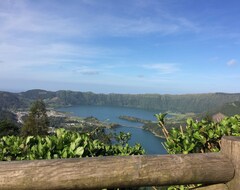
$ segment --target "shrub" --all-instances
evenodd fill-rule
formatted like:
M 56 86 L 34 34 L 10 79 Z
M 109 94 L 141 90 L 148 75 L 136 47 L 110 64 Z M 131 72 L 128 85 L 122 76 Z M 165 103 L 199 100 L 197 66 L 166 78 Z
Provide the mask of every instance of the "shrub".
M 166 114 L 156 114 L 159 126 L 161 127 L 165 136 L 166 140 L 163 144 L 165 148 L 169 154 L 179 154 L 198 153 L 215 152 L 219 152 L 221 147 L 221 139 L 223 135 L 232 136 L 240 136 L 240 115 L 236 115 L 231 117 L 224 118 L 221 122 L 213 122 L 208 120 L 194 121 L 188 118 L 186 127 L 184 129 L 181 125 L 179 128 L 173 128 L 168 131 L 165 126 L 164 117 L 165 119 Z M 172 186 L 167 189 L 172 190 L 183 189 L 188 189 L 195 186 Z
M 100 156 L 119 155 L 123 155 L 144 154 L 144 151 L 141 145 L 137 144 L 134 146 L 129 146 L 126 141 L 124 144 L 119 144 L 111 145 L 105 144 L 98 140 L 91 139 L 89 134 L 81 134 L 76 132 L 68 131 L 64 129 L 57 129 L 55 135 L 49 135 L 44 137 L 40 136 L 30 136 L 26 137 L 12 136 L 5 136 L 0 139 L 0 160 L 4 161 L 19 160 L 28 160 L 43 159 L 66 158 L 72 158 L 87 157 Z M 124 138 L 118 137 L 122 139 Z

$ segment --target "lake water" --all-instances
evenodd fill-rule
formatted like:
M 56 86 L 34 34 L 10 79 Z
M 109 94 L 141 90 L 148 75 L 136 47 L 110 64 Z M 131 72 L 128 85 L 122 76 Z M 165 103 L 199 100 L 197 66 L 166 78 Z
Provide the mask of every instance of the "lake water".
M 136 143 L 140 143 L 146 151 L 146 154 L 166 154 L 166 152 L 162 145 L 163 139 L 155 136 L 150 132 L 147 131 L 140 128 L 135 128 L 141 126 L 143 124 L 119 119 L 119 116 L 124 115 L 131 116 L 143 119 L 149 120 L 156 121 L 154 115 L 157 112 L 140 109 L 134 108 L 119 107 L 109 106 L 98 106 L 83 105 L 79 106 L 75 106 L 62 108 L 57 109 L 59 111 L 71 113 L 71 115 L 82 117 L 87 117 L 92 116 L 98 118 L 100 121 L 117 123 L 121 125 L 121 126 L 114 129 L 113 128 L 113 132 L 119 133 L 120 131 L 125 132 L 130 132 L 132 135 L 129 144 L 133 145 Z

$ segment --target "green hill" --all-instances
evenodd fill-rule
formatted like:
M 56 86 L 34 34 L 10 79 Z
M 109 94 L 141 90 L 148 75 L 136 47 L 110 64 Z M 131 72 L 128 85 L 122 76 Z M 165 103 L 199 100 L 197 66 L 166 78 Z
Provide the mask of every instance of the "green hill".
M 83 105 L 98 105 L 119 106 L 139 108 L 154 110 L 157 112 L 162 112 L 167 111 L 185 113 L 189 112 L 200 113 L 205 112 L 209 112 L 214 109 L 219 108 L 225 105 L 225 104 L 240 101 L 240 93 L 231 94 L 225 93 L 192 94 L 178 95 L 171 95 L 149 94 L 97 94 L 90 92 L 85 92 L 67 91 L 63 90 L 55 92 L 48 91 L 35 89 L 24 92 L 18 93 L 0 92 L 0 107 L 9 108 L 13 107 L 17 108 L 26 107 L 33 101 L 37 99 L 42 99 L 50 106 L 60 106 Z
M 230 102 L 223 105 L 219 108 L 213 111 L 216 113 L 219 112 L 227 116 L 231 116 L 233 115 L 240 114 L 240 101 L 233 101 L 235 102 Z
M 18 94 L 7 92 L 0 91 L 0 109 L 13 109 L 23 107 L 25 103 L 20 99 L 19 94 Z
M 0 121 L 3 120 L 8 120 L 14 122 L 12 123 L 17 123 L 17 118 L 15 114 L 9 111 L 5 110 L 0 110 Z

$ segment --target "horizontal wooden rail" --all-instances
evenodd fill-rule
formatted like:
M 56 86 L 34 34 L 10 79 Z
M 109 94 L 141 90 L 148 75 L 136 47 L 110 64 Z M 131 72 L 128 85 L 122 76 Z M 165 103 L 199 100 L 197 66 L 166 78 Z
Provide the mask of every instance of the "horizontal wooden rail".
M 158 185 L 188 184 L 197 183 L 205 183 L 210 184 L 226 182 L 231 180 L 234 175 L 234 168 L 231 162 L 227 157 L 220 153 L 210 153 L 206 154 L 172 155 L 150 156 L 127 156 L 105 157 L 74 159 L 38 160 L 40 161 L 23 161 L 1 162 L 0 165 L 0 189 L 51 189 L 96 189 L 114 187 L 126 187 Z
M 207 190 L 217 190 L 221 189 L 240 190 L 240 137 L 223 137 L 221 141 L 222 151 L 219 153 L 195 154 L 181 155 L 167 155 L 145 156 L 127 156 L 103 157 L 72 159 L 41 160 L 25 161 L 0 162 L 0 190 L 8 189 L 15 190 L 36 189 L 40 190 L 47 189 L 51 190 L 72 189 L 95 189 L 119 187 L 157 186 L 181 184 L 196 184 L 200 183 L 207 184 L 220 184 L 209 187 Z M 207 188 L 201 188 L 205 190 Z

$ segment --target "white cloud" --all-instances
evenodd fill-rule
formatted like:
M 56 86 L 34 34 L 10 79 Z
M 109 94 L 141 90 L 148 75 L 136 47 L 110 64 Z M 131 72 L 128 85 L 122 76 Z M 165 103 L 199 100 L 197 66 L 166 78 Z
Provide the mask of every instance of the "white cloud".
M 126 18 L 110 16 L 108 15 L 109 16 L 99 18 L 99 19 L 95 25 L 100 32 L 100 34 L 106 34 L 114 36 L 125 36 L 142 35 L 156 33 L 165 34 L 174 33 L 178 31 L 179 30 L 179 26 L 177 24 L 173 23 L 168 23 L 164 21 L 155 20 L 147 18 Z
M 52 35 L 56 37 L 62 38 L 74 36 L 81 38 L 112 35 L 110 36 L 132 36 L 146 34 L 158 33 L 163 35 L 190 30 L 194 32 L 197 30 L 196 25 L 186 18 L 180 18 L 172 16 L 169 16 L 169 14 L 154 12 L 155 16 L 151 17 L 144 15 L 141 16 L 133 14 L 126 17 L 122 14 L 113 12 L 115 10 L 108 10 L 103 12 L 104 9 L 99 11 L 92 11 L 103 5 L 93 4 L 89 7 L 83 5 L 79 6 L 79 10 L 77 15 L 69 13 L 68 11 L 62 12 L 56 10 L 55 12 L 47 12 L 47 10 L 40 10 L 27 4 L 27 0 L 19 3 L 15 5 L 10 3 L 4 5 L 5 9 L 0 10 L 0 22 L 1 26 L 0 31 L 3 40 L 5 36 L 11 38 L 13 34 L 16 38 L 20 36 L 26 38 L 28 37 L 23 35 L 25 33 L 30 36 L 34 35 L 34 39 L 39 38 L 41 39 L 47 36 Z M 130 13 L 132 9 L 128 7 L 129 11 Z M 138 12 L 142 10 L 139 7 Z M 134 3 L 135 9 L 137 6 Z M 0 6 L 3 4 L 1 1 Z M 61 7 L 61 4 L 57 5 Z M 8 11 L 10 9 L 13 11 Z
M 100 73 L 100 71 L 94 68 L 92 68 L 89 66 L 79 66 L 81 67 L 77 67 L 76 70 L 75 68 L 73 72 L 79 74 L 77 73 L 84 75 L 99 75 Z
M 10 39 L 14 36 L 16 38 L 28 38 L 32 36 L 39 39 L 48 35 L 55 35 L 65 37 L 63 36 L 80 35 L 84 38 L 83 32 L 79 26 L 76 30 L 76 22 L 70 18 L 66 18 L 59 16 L 59 17 L 46 13 L 33 12 L 29 10 L 22 11 L 8 12 L 4 14 L 0 14 L 0 20 L 1 26 L 0 33 L 1 35 Z
M 232 66 L 237 64 L 237 61 L 234 59 L 232 59 L 228 61 L 227 64 L 228 66 Z
M 148 69 L 154 70 L 159 73 L 162 74 L 169 74 L 174 73 L 178 71 L 179 71 L 179 69 L 176 64 L 170 63 L 159 63 L 157 64 L 152 64 L 144 65 L 141 67 Z
M 10 65 L 14 64 L 15 67 L 34 66 L 38 65 L 53 64 L 59 63 L 55 61 L 59 60 L 61 63 L 65 60 L 70 61 L 85 59 L 90 59 L 93 57 L 100 57 L 105 56 L 106 52 L 110 53 L 110 50 L 102 48 L 92 47 L 81 45 L 76 45 L 64 43 L 51 43 L 42 45 L 40 44 L 21 44 L 15 43 L 17 44 L 0 44 L 1 60 L 9 64 Z

